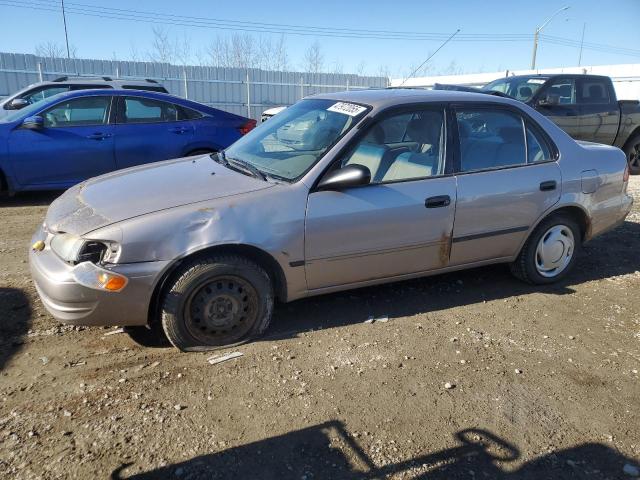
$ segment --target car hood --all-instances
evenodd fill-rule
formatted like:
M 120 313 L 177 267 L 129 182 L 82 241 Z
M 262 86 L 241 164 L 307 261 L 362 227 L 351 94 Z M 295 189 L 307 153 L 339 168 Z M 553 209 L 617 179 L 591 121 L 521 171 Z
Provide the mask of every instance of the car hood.
M 88 180 L 68 190 L 51 204 L 45 220 L 46 228 L 52 232 L 64 232 L 81 235 L 102 227 L 138 216 L 193 203 L 216 199 L 268 188 L 274 185 L 226 168 L 205 155 L 201 157 L 192 157 L 162 162 L 121 170 Z

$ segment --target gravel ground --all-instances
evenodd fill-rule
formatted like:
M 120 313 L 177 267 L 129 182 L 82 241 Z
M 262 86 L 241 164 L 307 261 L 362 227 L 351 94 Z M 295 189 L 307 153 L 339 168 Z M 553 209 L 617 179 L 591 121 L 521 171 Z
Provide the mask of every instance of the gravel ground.
M 273 479 L 380 478 L 477 479 L 634 478 L 640 464 L 640 177 L 632 178 L 630 187 L 637 201 L 627 223 L 586 245 L 572 274 L 560 285 L 538 288 L 517 282 L 503 265 L 314 298 L 278 306 L 267 338 L 217 355 L 239 350 L 244 356 L 213 366 L 206 361 L 211 354 L 182 354 L 172 349 L 139 347 L 125 334 L 104 335 L 114 329 L 60 327 L 42 308 L 28 275 L 27 254 L 30 239 L 54 195 L 32 194 L 3 200 L 0 209 L 0 451 L 0 478 L 184 478 L 262 478 Z

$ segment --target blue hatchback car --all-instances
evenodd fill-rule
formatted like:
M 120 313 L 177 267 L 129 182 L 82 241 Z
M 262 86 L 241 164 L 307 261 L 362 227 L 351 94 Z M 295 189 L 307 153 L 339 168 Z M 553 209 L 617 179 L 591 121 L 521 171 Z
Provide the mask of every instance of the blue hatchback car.
M 0 180 L 3 190 L 8 191 L 65 189 L 88 178 L 115 170 L 157 161 L 217 151 L 227 147 L 254 127 L 256 121 L 167 94 L 132 90 L 96 89 L 63 93 L 11 113 L 0 120 Z

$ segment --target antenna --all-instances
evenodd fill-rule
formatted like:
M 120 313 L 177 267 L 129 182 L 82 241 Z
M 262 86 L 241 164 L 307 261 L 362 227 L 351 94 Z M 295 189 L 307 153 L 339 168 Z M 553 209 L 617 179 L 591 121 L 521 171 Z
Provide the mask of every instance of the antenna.
M 460 32 L 460 29 L 457 29 L 454 33 L 441 44 L 423 63 L 417 68 L 402 82 L 400 86 L 403 86 L 406 82 L 408 80 L 411 78 L 441 49 L 456 35 Z

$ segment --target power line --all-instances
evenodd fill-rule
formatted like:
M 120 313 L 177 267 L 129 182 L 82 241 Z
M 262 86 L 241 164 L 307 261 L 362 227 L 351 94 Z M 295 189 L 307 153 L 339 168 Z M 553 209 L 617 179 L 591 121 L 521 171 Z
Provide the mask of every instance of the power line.
M 252 27 L 252 22 L 243 22 L 214 19 L 199 19 L 202 17 L 188 17 L 120 9 L 111 9 L 107 7 L 99 7 L 87 6 L 82 9 L 71 6 L 66 7 L 67 13 L 103 18 L 144 22 L 149 23 L 182 26 L 263 33 L 273 33 L 327 37 L 395 40 L 439 41 L 448 38 L 448 34 L 434 33 L 402 32 L 380 31 L 372 30 L 330 29 L 326 27 L 302 27 L 273 24 L 256 24 Z M 470 34 L 461 41 L 528 41 L 531 35 L 517 34 Z M 2 0 L 1 4 L 18 8 L 24 8 L 43 11 L 59 11 L 52 3 L 39 3 L 35 0 L 30 1 Z M 79 4 L 67 1 L 65 5 L 78 5 Z

